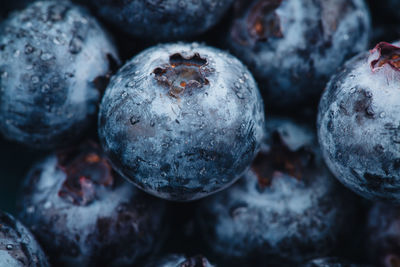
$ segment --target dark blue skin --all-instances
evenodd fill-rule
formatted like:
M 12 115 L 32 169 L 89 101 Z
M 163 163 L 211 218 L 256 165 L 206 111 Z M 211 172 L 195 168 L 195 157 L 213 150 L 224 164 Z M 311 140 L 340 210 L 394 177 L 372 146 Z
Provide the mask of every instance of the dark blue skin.
M 195 43 L 191 44 L 179 43 L 155 46 L 144 51 L 125 64 L 111 80 L 101 103 L 99 118 L 99 137 L 103 147 L 117 171 L 140 188 L 151 194 L 166 199 L 180 201 L 187 201 L 201 198 L 228 187 L 241 176 L 251 163 L 258 150 L 264 131 L 264 118 L 263 103 L 255 82 L 247 68 L 234 57 L 227 53 L 217 49 Z
M 318 130 L 319 140 L 325 161 L 332 172 L 344 185 L 360 195 L 371 200 L 384 200 L 399 204 L 400 200 L 400 129 L 400 93 L 398 84 L 400 80 L 400 69 L 396 59 L 400 54 L 399 42 L 394 46 L 387 43 L 380 43 L 372 50 L 355 57 L 346 63 L 343 68 L 331 80 L 321 99 L 318 114 Z
M 15 267 L 48 267 L 50 266 L 43 251 L 29 230 L 12 216 L 4 212 L 0 212 L 0 266 Z
M 0 130 L 6 138 L 40 149 L 49 149 L 67 145 L 81 136 L 92 123 L 95 116 L 105 82 L 118 58 L 113 44 L 106 33 L 97 22 L 87 11 L 68 2 L 62 1 L 35 2 L 23 10 L 12 14 L 0 27 L 0 95 Z
M 369 213 L 367 224 L 367 231 L 366 233 L 367 237 L 366 247 L 368 250 L 368 257 L 374 263 L 380 266 L 389 267 L 398 266 L 400 263 L 400 232 L 399 228 L 400 220 L 400 211 L 399 207 L 394 206 L 380 202 L 376 202 L 372 207 Z
M 212 267 L 215 265 L 213 265 L 204 257 L 200 255 L 192 257 L 187 257 L 183 255 L 175 254 L 170 254 L 158 260 L 152 262 L 144 266 L 147 267 Z
M 352 263 L 348 261 L 338 258 L 333 257 L 329 257 L 327 258 L 320 258 L 310 261 L 303 265 L 300 266 L 305 267 L 373 267 L 369 265 Z
M 100 17 L 112 23 L 121 30 L 135 37 L 144 38 L 151 40 L 166 41 L 187 39 L 193 36 L 203 33 L 217 23 L 232 4 L 234 0 L 221 0 L 217 1 L 211 0 L 198 0 L 194 1 L 178 0 L 129 0 L 125 1 L 103 0 L 89 0 L 95 8 Z
M 108 161 L 95 143 L 88 143 L 78 147 L 74 147 L 51 155 L 33 167 L 24 182 L 23 189 L 19 199 L 19 217 L 32 231 L 49 254 L 50 260 L 54 266 L 132 266 L 139 260 L 151 252 L 155 252 L 162 244 L 168 224 L 164 216 L 166 209 L 166 204 L 146 194 L 137 189 L 114 173 Z
M 370 28 L 370 20 L 369 13 L 363 0 L 283 0 L 243 0 L 236 3 L 235 14 L 227 39 L 227 44 L 230 48 L 243 62 L 247 64 L 257 80 L 266 102 L 276 108 L 287 110 L 316 100 L 325 86 L 329 78 L 345 60 L 367 48 Z
M 325 166 L 320 153 L 315 135 L 311 128 L 294 122 L 284 118 L 273 118 L 266 121 L 267 127 L 267 137 L 249 172 L 232 187 L 202 201 L 197 217 L 205 240 L 209 247 L 217 256 L 230 264 L 235 263 L 240 267 L 251 263 L 251 266 L 267 266 L 271 264 L 286 264 L 290 266 L 317 257 L 326 255 L 332 251 L 339 242 L 344 230 L 352 228 L 353 201 L 336 181 Z

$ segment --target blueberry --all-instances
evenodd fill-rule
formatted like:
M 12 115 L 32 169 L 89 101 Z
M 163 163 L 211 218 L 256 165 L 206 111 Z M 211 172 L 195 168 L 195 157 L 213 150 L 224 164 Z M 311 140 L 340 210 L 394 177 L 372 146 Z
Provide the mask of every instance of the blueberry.
M 123 31 L 133 36 L 153 40 L 171 40 L 186 39 L 204 32 L 216 24 L 231 5 L 234 0 L 198 0 L 194 1 L 176 0 L 169 0 L 165 1 L 155 0 L 128 0 L 124 1 L 104 0 L 90 0 L 99 15 L 104 19 L 112 23 Z
M 277 108 L 286 109 L 308 102 L 312 102 L 322 91 L 328 79 L 345 60 L 357 53 L 365 50 L 368 42 L 370 27 L 370 20 L 369 13 L 363 0 L 285 0 L 261 0 L 245 1 L 237 1 L 235 18 L 232 23 L 227 39 L 228 45 L 236 55 L 246 63 L 258 81 L 267 103 Z
M 130 266 L 162 244 L 165 228 L 167 224 L 164 219 L 165 207 L 164 203 L 145 194 L 116 175 L 112 170 L 110 164 L 96 144 L 90 142 L 77 147 L 73 147 L 50 156 L 32 168 L 25 181 L 19 203 L 19 217 L 33 232 L 48 253 L 54 266 Z
M 210 262 L 204 257 L 200 255 L 192 257 L 187 257 L 183 255 L 177 254 L 170 254 L 158 260 L 152 262 L 146 265 L 146 267 L 200 267 L 212 267 L 215 265 L 210 264 Z
M 15 267 L 22 267 L 26 266 L 33 267 L 48 267 L 49 264 L 45 255 L 41 248 L 27 228 L 9 214 L 0 211 L 0 266 Z
M 112 42 L 94 18 L 85 10 L 65 1 L 39 1 L 29 5 L 26 9 L 12 14 L 0 27 L 0 130 L 6 138 L 17 141 L 36 148 L 52 148 L 65 145 L 76 139 L 88 128 L 95 117 L 97 107 L 101 94 L 100 89 L 111 69 L 117 62 L 117 54 Z
M 286 264 L 290 266 L 312 258 L 326 255 L 332 251 L 339 242 L 345 228 L 351 229 L 353 220 L 350 215 L 353 209 L 353 202 L 350 197 L 336 181 L 324 165 L 315 135 L 309 126 L 298 123 L 285 118 L 272 118 L 267 121 L 267 133 L 265 141 L 249 172 L 236 184 L 229 189 L 204 200 L 198 210 L 197 219 L 202 230 L 204 238 L 210 249 L 220 257 L 230 262 L 245 264 L 253 263 L 259 266 L 265 266 L 269 264 Z
M 330 257 L 326 258 L 321 258 L 315 259 L 306 263 L 307 264 L 302 265 L 302 267 L 368 267 L 369 265 L 353 263 L 342 259 L 333 257 Z
M 319 108 L 318 121 L 319 139 L 325 160 L 330 169 L 343 184 L 355 192 L 366 198 L 376 200 L 385 200 L 400 203 L 400 112 L 399 108 L 400 96 L 398 85 L 400 78 L 400 66 L 397 59 L 400 55 L 400 47 L 386 43 L 379 43 L 371 52 L 358 55 L 346 63 L 342 70 L 332 77 L 322 97 Z
M 185 201 L 197 199 L 227 187 L 240 177 L 252 161 L 258 149 L 263 133 L 264 118 L 263 103 L 254 80 L 248 70 L 237 59 L 223 51 L 196 43 L 190 44 L 179 43 L 155 46 L 144 51 L 127 63 L 110 81 L 101 104 L 99 118 L 99 135 L 102 145 L 118 172 L 142 189 L 156 196 L 170 200 Z
M 399 207 L 389 205 L 384 203 L 378 202 L 373 205 L 369 213 L 367 225 L 367 232 L 368 240 L 366 243 L 368 250 L 368 255 L 372 261 L 378 265 L 387 267 L 392 266 L 399 266 L 400 262 L 400 232 L 399 228 L 400 218 L 400 211 Z

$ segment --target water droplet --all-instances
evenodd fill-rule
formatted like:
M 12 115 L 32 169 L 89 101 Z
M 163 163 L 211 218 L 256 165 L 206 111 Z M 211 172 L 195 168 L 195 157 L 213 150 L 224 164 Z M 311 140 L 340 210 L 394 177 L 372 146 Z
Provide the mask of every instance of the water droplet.
M 134 125 L 140 122 L 140 116 L 132 116 L 130 119 L 131 126 L 132 125 Z
M 81 39 L 75 36 L 75 37 L 72 38 L 69 44 L 69 49 L 70 53 L 75 54 L 76 54 L 80 53 L 82 49 L 83 43 Z
M 161 176 L 164 177 L 168 176 L 167 175 L 165 172 L 161 172 Z
M 244 97 L 242 93 L 238 92 L 237 91 L 236 96 L 240 99 L 244 99 Z
M 33 84 L 35 84 L 39 82 L 39 77 L 37 76 L 32 76 L 31 80 Z
M 52 59 L 54 57 L 49 53 L 44 53 L 41 55 L 41 59 L 45 61 Z
M 7 250 L 11 250 L 15 247 L 11 244 L 7 244 L 6 246 Z
M 135 75 L 137 75 L 141 72 L 138 70 L 137 70 L 135 71 Z
M 133 81 L 131 81 L 127 83 L 127 87 L 134 87 L 135 86 L 135 82 Z
M 196 113 L 200 116 L 203 116 L 205 114 L 201 111 L 199 111 Z
M 386 116 L 385 112 L 381 112 L 379 115 L 380 118 L 384 118 Z
M 124 98 L 128 95 L 127 92 L 123 91 L 125 92 L 122 92 L 121 96 Z
M 244 80 L 239 78 L 239 83 L 243 84 L 244 82 Z
M 351 92 L 352 94 L 356 92 L 356 88 L 354 87 L 353 86 L 350 90 L 350 94 Z
M 19 57 L 20 53 L 20 51 L 19 50 L 15 50 L 14 53 L 14 57 Z
M 153 120 L 150 121 L 150 126 L 153 127 L 155 126 L 155 121 Z

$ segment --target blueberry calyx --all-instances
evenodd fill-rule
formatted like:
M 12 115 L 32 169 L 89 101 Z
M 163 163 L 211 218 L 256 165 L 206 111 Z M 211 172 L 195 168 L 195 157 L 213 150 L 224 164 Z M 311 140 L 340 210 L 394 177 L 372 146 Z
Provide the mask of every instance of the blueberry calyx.
M 281 4 L 283 0 L 261 0 L 256 3 L 250 10 L 247 17 L 245 25 L 247 26 L 246 32 L 247 32 L 250 38 L 251 44 L 261 41 L 268 41 L 268 38 L 272 37 L 279 38 L 283 37 L 281 26 L 280 18 L 275 11 Z M 244 32 L 242 28 L 240 23 L 236 23 L 232 30 L 232 37 L 240 43 L 244 45 L 248 45 L 246 38 L 243 34 Z
M 169 89 L 168 94 L 176 99 L 185 92 L 189 92 L 193 89 L 202 87 L 210 83 L 206 77 L 212 72 L 208 67 L 207 69 L 208 63 L 207 59 L 203 58 L 197 53 L 195 53 L 191 56 L 185 57 L 179 53 L 175 53 L 169 57 L 169 63 L 162 67 L 157 67 L 153 72 L 157 81 Z
M 263 189 L 271 185 L 273 179 L 281 177 L 286 174 L 297 180 L 302 180 L 304 169 L 311 164 L 314 158 L 314 152 L 306 146 L 302 146 L 296 150 L 291 149 L 285 142 L 284 139 L 279 132 L 275 131 L 272 136 L 272 143 L 269 149 L 262 149 L 257 156 L 252 164 L 251 168 L 257 177 L 260 189 Z
M 399 71 L 400 71 L 400 47 L 391 44 L 386 42 L 380 42 L 371 52 L 371 56 L 373 56 L 377 53 L 378 53 L 378 57 L 371 62 L 371 67 L 372 71 L 374 71 L 379 68 L 383 67 L 385 64 L 389 64 L 394 70 Z
M 111 166 L 107 159 L 102 154 L 99 147 L 95 144 L 90 142 L 77 149 L 73 149 L 65 150 L 57 154 L 58 163 L 57 166 L 66 174 L 66 178 L 61 187 L 58 194 L 61 198 L 74 204 L 84 206 L 89 204 L 96 196 L 96 186 L 102 186 L 106 188 L 112 187 L 114 183 L 114 179 Z

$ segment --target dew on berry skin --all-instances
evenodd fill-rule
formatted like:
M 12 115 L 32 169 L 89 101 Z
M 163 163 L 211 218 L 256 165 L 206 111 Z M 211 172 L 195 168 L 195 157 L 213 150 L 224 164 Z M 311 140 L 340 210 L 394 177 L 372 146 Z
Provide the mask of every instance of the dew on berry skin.
M 53 58 L 53 55 L 49 53 L 43 53 L 40 58 L 44 61 L 47 61 Z

